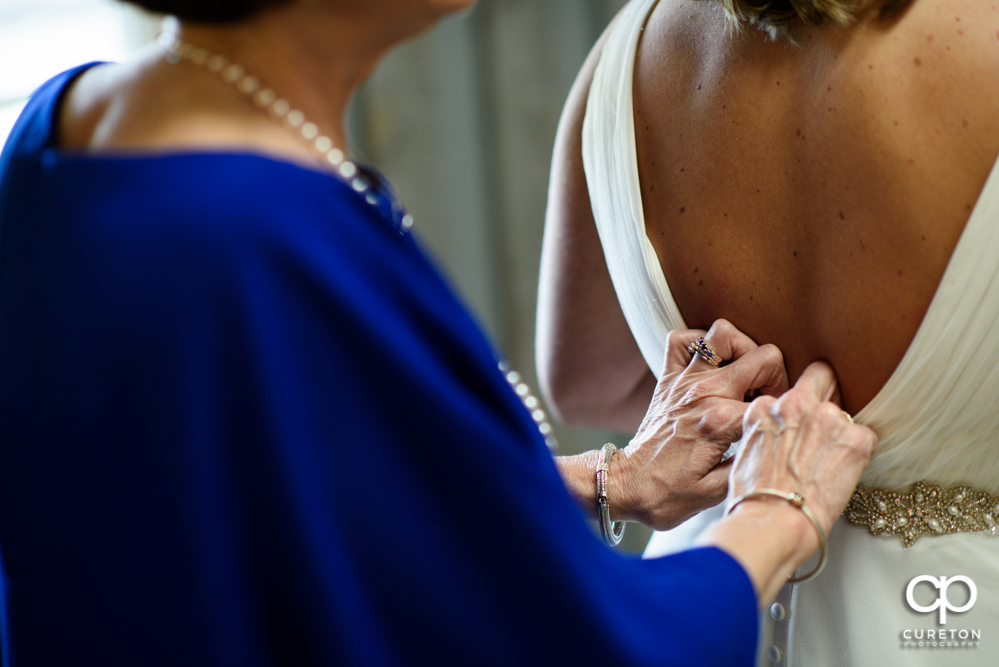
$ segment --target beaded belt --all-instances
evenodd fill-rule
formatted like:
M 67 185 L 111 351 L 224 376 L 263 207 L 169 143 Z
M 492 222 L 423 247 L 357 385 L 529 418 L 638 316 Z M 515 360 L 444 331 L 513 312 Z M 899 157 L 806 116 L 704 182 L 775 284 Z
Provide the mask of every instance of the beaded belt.
M 966 532 L 984 532 L 992 536 L 999 534 L 999 497 L 965 486 L 945 488 L 917 481 L 907 493 L 868 488 L 860 484 L 843 514 L 852 525 L 866 526 L 873 535 L 896 535 L 900 537 L 904 547 L 910 547 L 923 535 L 939 535 Z

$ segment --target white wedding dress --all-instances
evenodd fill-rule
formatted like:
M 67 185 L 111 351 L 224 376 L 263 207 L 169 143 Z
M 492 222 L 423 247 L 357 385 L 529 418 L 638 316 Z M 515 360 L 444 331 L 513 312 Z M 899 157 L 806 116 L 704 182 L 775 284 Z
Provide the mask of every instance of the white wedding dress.
M 877 528 L 902 526 L 905 507 L 895 505 L 886 490 L 904 492 L 919 480 L 944 488 L 950 495 L 922 525 L 928 532 L 907 549 L 898 535 L 874 535 L 868 528 L 839 520 L 830 536 L 828 566 L 817 579 L 783 589 L 776 605 L 761 616 L 760 664 L 799 667 L 925 667 L 999 665 L 999 543 L 994 530 L 937 535 L 926 527 L 967 519 L 989 528 L 999 514 L 999 327 L 999 165 L 987 181 L 923 321 L 904 358 L 880 393 L 854 419 L 879 433 L 880 447 L 861 479 L 863 485 L 882 493 L 872 503 L 884 503 Z M 583 158 L 592 207 L 610 274 L 627 321 L 649 367 L 657 375 L 663 362 L 667 332 L 685 326 L 646 232 L 636 153 L 632 90 L 635 55 L 642 29 L 657 0 L 633 0 L 618 18 L 603 49 L 590 92 L 583 129 Z M 968 576 L 976 585 L 977 601 L 966 613 L 950 612 L 942 626 L 937 611 L 929 613 L 912 610 L 905 594 L 910 581 L 917 576 Z M 655 534 L 648 547 L 646 558 L 685 548 L 697 533 L 721 514 L 715 507 L 670 532 Z M 925 583 L 914 588 L 913 601 L 924 609 L 945 597 Z M 951 609 L 963 607 L 971 592 L 964 584 L 956 584 L 946 593 Z M 932 502 L 921 495 L 920 510 Z M 992 495 L 975 494 L 960 485 Z

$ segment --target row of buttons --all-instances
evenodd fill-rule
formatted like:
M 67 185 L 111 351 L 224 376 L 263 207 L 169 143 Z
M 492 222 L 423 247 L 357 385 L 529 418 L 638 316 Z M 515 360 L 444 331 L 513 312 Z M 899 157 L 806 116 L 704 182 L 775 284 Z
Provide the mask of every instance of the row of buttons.
M 786 616 L 786 611 L 784 606 L 780 602 L 775 602 L 770 608 L 770 616 L 777 622 L 781 622 L 785 620 Z M 774 644 L 769 647 L 768 652 L 769 658 L 775 665 L 782 661 L 784 656 L 781 648 Z

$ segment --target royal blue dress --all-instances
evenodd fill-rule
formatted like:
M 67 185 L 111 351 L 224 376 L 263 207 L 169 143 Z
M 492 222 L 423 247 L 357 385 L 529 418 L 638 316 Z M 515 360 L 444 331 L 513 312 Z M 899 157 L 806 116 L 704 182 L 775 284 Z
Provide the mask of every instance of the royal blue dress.
M 753 665 L 756 639 L 756 598 L 746 572 L 727 554 L 710 547 L 648 562 L 621 556 L 599 543 L 571 500 L 535 424 L 500 372 L 490 343 L 417 244 L 400 230 L 391 197 L 382 190 L 376 207 L 333 176 L 252 154 L 84 155 L 54 149 L 59 96 L 78 69 L 53 79 L 33 97 L 5 149 L 0 168 L 0 547 L 3 558 L 4 664 L 28 666 L 517 665 Z

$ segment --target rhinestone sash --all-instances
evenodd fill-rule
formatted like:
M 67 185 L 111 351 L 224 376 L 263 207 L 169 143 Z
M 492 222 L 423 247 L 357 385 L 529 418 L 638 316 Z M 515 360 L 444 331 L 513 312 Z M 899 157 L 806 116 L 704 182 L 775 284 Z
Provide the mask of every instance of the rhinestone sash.
M 966 532 L 983 532 L 991 536 L 999 536 L 999 497 L 965 486 L 943 488 L 923 482 L 915 482 L 907 493 L 868 488 L 860 484 L 843 514 L 852 525 L 866 526 L 872 534 L 878 536 L 895 535 L 900 537 L 905 548 L 910 547 L 924 535 L 939 535 Z

